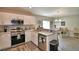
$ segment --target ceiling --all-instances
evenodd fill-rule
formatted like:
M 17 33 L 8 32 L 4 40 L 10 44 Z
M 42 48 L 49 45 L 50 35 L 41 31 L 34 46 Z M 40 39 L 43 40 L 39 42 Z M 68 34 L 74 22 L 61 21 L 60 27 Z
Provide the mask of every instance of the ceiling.
M 35 15 L 43 16 L 50 17 L 54 17 L 67 16 L 75 15 L 79 15 L 79 7 L 31 7 L 33 8 L 27 7 L 1 7 L 0 9 L 11 10 L 18 11 L 24 13 L 26 13 L 26 15 L 28 11 L 28 14 Z
M 77 7 L 69 7 L 71 8 L 67 7 L 42 7 L 38 8 L 31 8 L 31 12 L 38 15 L 51 17 L 62 16 L 68 16 L 75 15 L 79 15 L 79 8 Z

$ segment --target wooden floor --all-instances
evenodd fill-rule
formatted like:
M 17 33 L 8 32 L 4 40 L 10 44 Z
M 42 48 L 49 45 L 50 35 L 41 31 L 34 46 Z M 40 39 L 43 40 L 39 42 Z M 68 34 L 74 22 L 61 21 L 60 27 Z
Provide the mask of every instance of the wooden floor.
M 41 51 L 38 47 L 31 42 L 27 42 L 25 45 L 25 43 L 17 46 L 16 47 L 8 48 L 10 49 L 5 49 L 5 51 Z

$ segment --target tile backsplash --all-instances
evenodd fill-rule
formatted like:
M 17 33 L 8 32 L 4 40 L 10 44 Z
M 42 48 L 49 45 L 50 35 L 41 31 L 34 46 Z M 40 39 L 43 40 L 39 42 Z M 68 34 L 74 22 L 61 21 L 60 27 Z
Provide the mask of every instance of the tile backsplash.
M 4 26 L 2 25 L 0 25 L 0 32 L 4 32 Z
M 18 26 L 6 25 L 8 27 L 6 27 L 7 31 L 10 31 L 12 29 L 17 29 L 15 28 L 19 27 L 23 30 L 28 30 L 35 29 L 35 26 L 33 25 L 26 25 Z M 0 32 L 4 32 L 5 26 L 5 25 L 0 25 Z
M 27 30 L 34 29 L 36 27 L 33 25 L 23 25 L 21 26 L 8 26 L 8 30 L 15 29 L 18 27 L 19 27 L 23 30 Z

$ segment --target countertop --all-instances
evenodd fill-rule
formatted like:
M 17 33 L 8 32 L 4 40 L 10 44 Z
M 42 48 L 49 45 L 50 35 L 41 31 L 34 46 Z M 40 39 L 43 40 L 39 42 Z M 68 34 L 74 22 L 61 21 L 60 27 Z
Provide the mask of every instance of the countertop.
M 0 32 L 0 35 L 9 34 L 11 33 L 9 32 Z
M 51 32 L 43 30 L 39 31 L 41 30 L 30 30 L 30 31 L 42 34 L 48 36 L 48 35 L 52 35 L 56 33 L 55 31 Z
M 31 29 L 33 30 L 25 30 L 25 32 L 29 32 L 28 31 L 39 33 L 45 35 L 51 35 L 55 34 L 55 31 L 51 32 L 43 30 L 40 30 L 42 31 Z M 0 32 L 0 35 L 6 34 L 10 34 L 10 31 L 6 32 Z
M 53 32 L 41 31 L 39 32 L 37 33 L 39 33 L 47 36 L 55 34 Z

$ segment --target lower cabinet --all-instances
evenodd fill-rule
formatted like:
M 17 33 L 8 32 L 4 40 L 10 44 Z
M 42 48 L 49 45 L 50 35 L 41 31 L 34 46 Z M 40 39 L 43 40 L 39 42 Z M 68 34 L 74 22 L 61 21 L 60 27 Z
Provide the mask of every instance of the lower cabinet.
M 26 31 L 25 32 L 25 42 L 27 42 L 31 41 L 36 45 L 38 46 L 38 33 L 34 31 L 28 30 Z
M 1 34 L 0 37 L 0 50 L 3 49 L 10 47 L 11 47 L 11 38 L 10 33 L 3 33 L 5 34 Z
M 25 42 L 27 42 L 31 41 L 31 31 L 30 30 L 26 30 L 25 33 Z
M 31 36 L 31 40 L 34 44 L 38 46 L 38 33 L 36 32 L 32 32 Z

